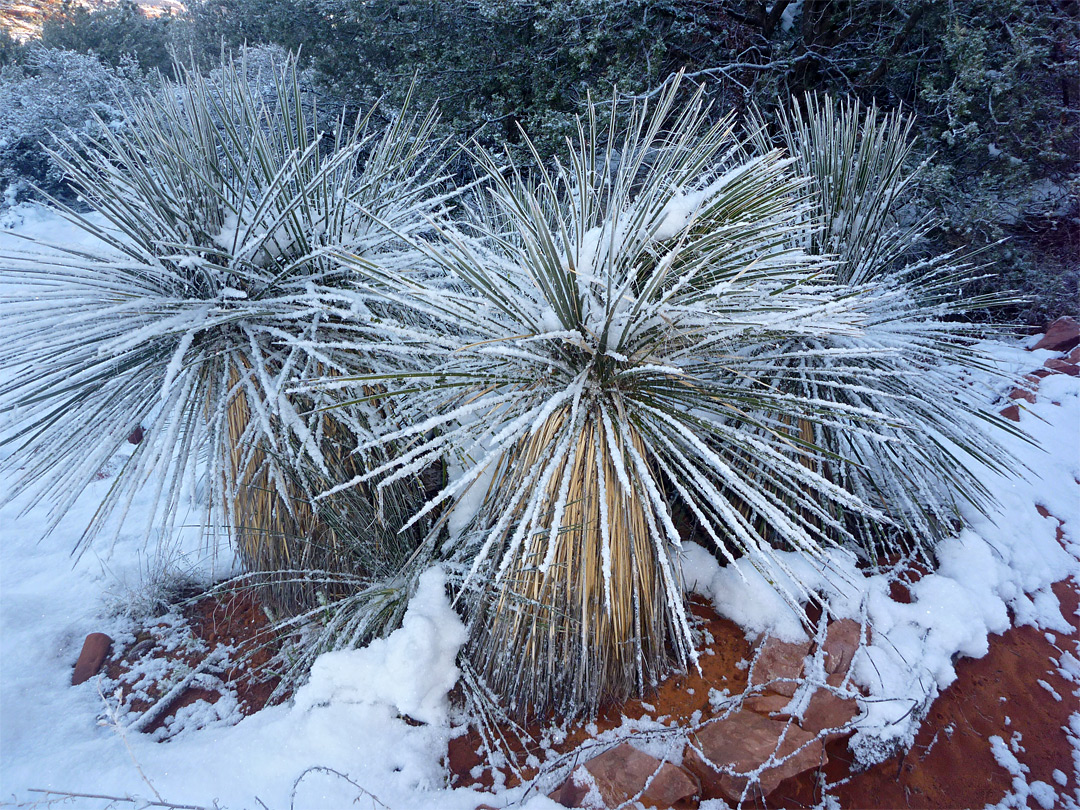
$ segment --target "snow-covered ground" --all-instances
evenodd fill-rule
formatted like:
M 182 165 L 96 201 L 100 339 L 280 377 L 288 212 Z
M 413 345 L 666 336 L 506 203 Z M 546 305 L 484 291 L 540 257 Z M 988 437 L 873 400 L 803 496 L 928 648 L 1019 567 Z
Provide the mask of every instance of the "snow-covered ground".
M 75 542 L 111 482 L 107 477 L 91 486 L 53 534 L 41 537 L 48 505 L 17 501 L 0 509 L 0 802 L 44 803 L 46 789 L 211 807 L 309 810 L 349 806 L 403 808 L 473 808 L 484 802 L 504 805 L 522 797 L 521 789 L 506 791 L 496 799 L 468 789 L 447 789 L 442 763 L 450 733 L 447 695 L 457 676 L 454 661 L 464 630 L 447 603 L 438 570 L 426 574 L 400 631 L 364 650 L 333 653 L 319 659 L 307 684 L 287 703 L 246 718 L 227 713 L 204 728 L 185 730 L 162 744 L 122 726 L 126 718 L 111 712 L 112 696 L 101 694 L 95 680 L 72 688 L 70 672 L 86 634 L 100 630 L 122 640 L 131 628 L 125 614 L 166 578 L 179 574 L 209 580 L 232 565 L 227 553 L 212 554 L 194 531 L 148 549 L 133 529 L 74 557 Z M 852 744 L 866 762 L 912 740 L 922 708 L 955 678 L 953 657 L 985 655 L 989 636 L 1017 623 L 1068 632 L 1050 584 L 1080 573 L 1080 379 L 1056 374 L 1041 381 L 1037 402 L 1022 413 L 1020 425 L 1035 442 L 1007 439 L 1018 460 L 1015 475 L 981 475 L 1000 506 L 989 519 L 972 513 L 965 531 L 938 547 L 939 569 L 913 586 L 910 605 L 891 601 L 887 574 L 867 576 L 844 554 L 834 554 L 834 574 L 826 577 L 793 556 L 786 561 L 794 571 L 819 584 L 834 614 L 867 621 L 875 631 L 853 672 L 870 694 Z M 767 630 L 788 639 L 803 633 L 791 612 L 755 572 L 719 568 L 699 549 L 688 547 L 683 564 L 689 581 L 749 633 Z M 1016 774 L 1015 798 L 1030 795 L 1044 807 L 1079 806 L 1080 750 L 1058 784 L 1025 783 L 1022 762 L 998 738 L 999 761 Z M 61 221 L 41 209 L 23 208 L 6 223 L 25 233 L 61 239 L 78 237 Z M 1020 373 L 1037 367 L 1054 354 L 1002 343 L 990 347 L 999 362 Z M 1062 664 L 1080 689 L 1080 651 L 1069 651 Z M 559 806 L 534 791 L 523 806 L 541 808 Z M 0 249 L 21 247 L 11 235 L 0 234 Z M 71 806 L 93 808 L 111 803 L 83 798 Z M 1065 547 L 1055 537 L 1058 519 L 1064 521 Z M 0 380 L 29 370 L 0 369 Z M 1079 711 L 1073 717 L 1074 740 L 1080 739 Z M 1041 517 L 1035 505 L 1042 505 L 1053 517 Z M 401 714 L 424 722 L 408 724 Z

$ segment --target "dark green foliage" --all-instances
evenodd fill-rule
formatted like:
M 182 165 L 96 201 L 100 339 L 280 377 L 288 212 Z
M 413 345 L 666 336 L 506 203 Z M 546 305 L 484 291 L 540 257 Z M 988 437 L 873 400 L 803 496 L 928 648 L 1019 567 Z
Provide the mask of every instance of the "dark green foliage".
M 172 61 L 168 48 L 168 32 L 172 18 L 168 16 L 150 17 L 131 0 L 123 0 L 120 4 L 93 11 L 70 0 L 65 0 L 60 10 L 44 22 L 41 34 L 41 43 L 49 48 L 96 54 L 107 65 L 118 66 L 126 59 L 134 59 L 144 71 L 159 70 L 168 74 L 172 69 Z
M 887 109 L 902 109 L 917 116 L 918 158 L 931 160 L 915 204 L 943 216 L 944 227 L 933 234 L 936 249 L 962 246 L 992 246 L 984 256 L 1001 274 L 995 287 L 1023 289 L 1032 299 L 1027 306 L 1004 314 L 1035 322 L 1076 309 L 1078 155 L 1080 151 L 1080 5 L 1072 0 L 962 0 L 946 3 L 912 0 L 872 2 L 831 2 L 808 0 L 798 5 L 782 0 L 771 7 L 778 20 L 770 26 L 762 4 L 730 1 L 722 6 L 756 32 L 750 59 L 763 67 L 736 75 L 764 103 L 814 89 L 849 94 Z M 971 293 L 987 291 L 984 281 Z
M 3 67 L 19 59 L 24 49 L 21 43 L 5 29 L 0 28 L 0 67 Z
M 421 77 L 414 94 L 421 104 L 441 101 L 443 134 L 474 137 L 491 149 L 506 144 L 523 159 L 522 127 L 543 157 L 560 152 L 588 93 L 607 99 L 613 84 L 628 94 L 655 95 L 674 71 L 683 70 L 704 89 L 716 109 L 741 111 L 753 102 L 766 113 L 805 91 L 832 92 L 916 115 L 916 160 L 931 160 L 910 202 L 921 211 L 937 214 L 944 225 L 929 236 L 928 250 L 989 246 L 984 256 L 1001 274 L 993 286 L 1025 290 L 1032 303 L 992 315 L 1035 322 L 1077 308 L 1076 272 L 1080 125 L 1080 4 L 1074 0 L 775 0 L 217 0 L 195 0 L 179 18 L 146 19 L 131 3 L 93 13 L 70 5 L 45 28 L 46 44 L 96 53 L 110 65 L 127 52 L 145 68 L 167 66 L 166 46 L 208 70 L 218 63 L 222 49 L 269 42 L 301 53 L 335 104 L 366 110 L 379 97 L 392 109 L 401 103 L 414 74 Z M 0 39 L 0 63 L 19 57 L 11 43 Z
M 63 169 L 45 149 L 58 141 L 69 144 L 99 133 L 103 126 L 117 132 L 124 128 L 134 99 L 144 95 L 150 88 L 145 76 L 128 60 L 116 68 L 103 64 L 95 55 L 49 49 L 31 45 L 21 49 L 17 62 L 0 67 L 0 192 L 5 203 L 15 203 L 32 196 L 31 185 L 66 202 L 74 202 L 74 196 L 67 186 Z
M 233 45 L 262 35 L 290 49 L 301 46 L 329 89 L 352 105 L 365 107 L 374 98 L 387 97 L 393 107 L 400 102 L 415 72 L 423 78 L 417 89 L 420 103 L 441 102 L 445 125 L 461 135 L 476 134 L 487 145 L 520 143 L 520 123 L 544 155 L 561 148 L 565 137 L 573 132 L 572 116 L 582 110 L 589 89 L 607 98 L 614 83 L 626 93 L 644 92 L 659 85 L 671 72 L 706 59 L 727 38 L 695 4 L 673 0 L 663 2 L 588 0 L 553 1 L 491 0 L 472 2 L 373 0 L 255 0 L 209 0 L 192 8 L 193 20 Z

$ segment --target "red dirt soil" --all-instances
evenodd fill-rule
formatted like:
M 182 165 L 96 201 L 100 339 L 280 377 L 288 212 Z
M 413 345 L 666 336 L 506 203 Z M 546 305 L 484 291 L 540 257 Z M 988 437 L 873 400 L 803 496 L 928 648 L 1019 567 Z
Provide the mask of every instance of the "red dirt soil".
M 239 663 L 221 672 L 220 677 L 235 689 L 240 711 L 246 715 L 253 714 L 265 706 L 279 679 L 264 674 L 264 668 L 276 649 L 268 618 L 250 593 L 239 592 L 218 596 L 204 596 L 190 603 L 183 611 L 189 633 L 205 643 L 207 650 L 212 650 L 219 644 L 236 648 L 230 659 Z M 189 652 L 165 649 L 156 643 L 149 631 L 144 630 L 137 635 L 135 643 L 122 650 L 113 649 L 113 656 L 105 665 L 105 675 L 113 681 L 121 681 L 137 660 L 146 657 L 182 661 L 189 667 L 197 667 L 202 658 Z M 168 706 L 144 731 L 151 733 L 160 728 L 182 708 L 201 700 L 213 703 L 220 699 L 220 693 L 195 686 L 191 686 L 178 695 Z M 150 703 L 136 699 L 130 708 L 135 712 L 144 711 L 150 707 Z M 155 699 L 160 698 L 165 690 L 161 689 L 150 695 Z M 151 619 L 146 625 L 152 627 L 154 623 Z
M 1071 580 L 1054 585 L 1064 617 L 1074 626 L 1071 635 L 1055 634 L 1054 643 L 1033 627 L 1018 627 L 990 639 L 990 652 L 981 659 L 961 659 L 956 663 L 957 679 L 934 703 L 910 751 L 864 772 L 852 775 L 846 739 L 828 744 L 829 763 L 818 772 L 810 771 L 787 780 L 759 806 L 771 808 L 806 808 L 821 802 L 823 780 L 831 786 L 827 790 L 845 810 L 895 808 L 980 808 L 1000 801 L 1011 792 L 1011 775 L 995 761 L 988 738 L 996 734 L 1008 743 L 1018 732 L 1022 737 L 1018 759 L 1029 768 L 1028 783 L 1039 779 L 1056 787 L 1051 773 L 1057 768 L 1070 776 L 1068 791 L 1076 788 L 1070 743 L 1063 728 L 1078 707 L 1073 685 L 1059 675 L 1054 662 L 1064 650 L 1075 654 L 1080 640 L 1080 597 L 1076 583 Z M 688 724 L 697 711 L 708 717 L 710 688 L 740 692 L 746 687 L 746 671 L 737 665 L 751 655 L 751 647 L 736 624 L 715 615 L 709 607 L 696 600 L 691 607 L 712 639 L 701 656 L 702 672 L 672 676 L 645 700 L 610 708 L 597 719 L 593 735 L 582 725 L 571 728 L 555 750 L 568 753 L 597 733 L 620 726 L 625 718 L 654 717 L 668 724 Z M 252 597 L 238 594 L 224 599 L 204 597 L 184 612 L 192 631 L 211 646 L 218 642 L 254 651 L 267 637 L 267 619 Z M 474 731 L 451 741 L 448 762 L 453 786 L 491 787 L 491 772 L 485 769 L 477 779 L 469 773 L 485 759 L 477 753 L 481 737 Z M 252 678 L 251 673 L 270 656 L 269 648 L 254 653 L 247 667 L 226 673 L 237 690 L 245 715 L 262 708 L 277 682 Z M 192 687 L 175 702 L 165 716 L 198 699 L 215 701 L 219 695 Z M 109 676 L 115 678 L 123 667 L 124 652 L 109 663 Z M 1063 700 L 1057 701 L 1038 681 L 1046 682 Z M 544 753 L 519 745 L 518 754 Z M 535 739 L 541 735 L 539 726 L 527 729 Z M 523 775 L 529 779 L 536 771 L 526 768 Z M 507 773 L 507 785 L 517 781 Z M 164 717 L 147 730 L 159 727 Z
M 1055 662 L 1065 650 L 1075 655 L 1080 643 L 1080 596 L 1073 579 L 1054 585 L 1063 616 L 1073 625 L 1071 635 L 1055 634 L 1052 643 L 1043 631 L 1021 626 L 990 638 L 989 653 L 981 659 L 962 658 L 956 663 L 957 680 L 937 698 L 917 735 L 915 745 L 906 753 L 858 774 L 851 773 L 852 757 L 845 738 L 828 744 L 829 763 L 821 770 L 807 772 L 782 782 L 757 808 L 810 808 L 822 802 L 822 779 L 843 810 L 979 808 L 1002 801 L 1012 790 L 1012 775 L 996 762 L 988 739 L 996 734 L 1008 744 L 1016 734 L 1022 735 L 1019 761 L 1030 769 L 1027 782 L 1043 781 L 1061 790 L 1051 775 L 1056 768 L 1069 775 L 1068 791 L 1076 788 L 1071 745 L 1064 730 L 1078 705 L 1074 685 L 1059 675 Z M 608 710 L 596 720 L 597 733 L 620 726 L 624 718 L 667 717 L 664 723 L 687 723 L 697 709 L 707 716 L 709 688 L 729 688 L 735 694 L 746 686 L 746 673 L 735 665 L 750 655 L 751 648 L 736 625 L 715 615 L 709 607 L 694 602 L 693 610 L 714 638 L 702 658 L 703 674 L 679 675 L 666 680 L 647 700 L 650 710 L 636 700 Z M 491 774 L 486 770 L 476 779 L 469 772 L 484 760 L 476 751 L 481 738 L 474 732 L 451 741 L 449 757 L 452 784 L 491 787 Z M 566 753 L 593 736 L 578 725 L 555 750 Z M 1062 699 L 1058 702 L 1039 681 L 1047 683 Z M 517 783 L 511 774 L 505 774 L 508 786 Z M 1028 806 L 1035 810 L 1040 806 L 1032 800 Z M 538 737 L 538 727 L 527 730 Z M 525 769 L 526 779 L 535 772 Z
M 595 735 L 622 725 L 624 718 L 639 719 L 646 716 L 662 719 L 667 725 L 689 725 L 696 711 L 708 717 L 710 689 L 728 689 L 733 695 L 742 692 L 747 686 L 747 671 L 738 667 L 739 662 L 750 658 L 752 649 L 739 625 L 716 615 L 712 608 L 695 598 L 691 600 L 691 612 L 702 622 L 698 627 L 714 639 L 701 652 L 701 673 L 677 674 L 664 681 L 655 692 L 644 700 L 631 700 L 620 706 L 610 706 L 595 719 L 595 730 L 592 734 L 581 724 L 568 728 L 565 741 L 551 747 L 558 753 L 569 753 Z M 448 764 L 452 786 L 492 787 L 492 775 L 486 768 L 477 778 L 470 775 L 473 767 L 485 765 L 485 757 L 477 752 L 482 740 L 474 728 L 469 733 L 450 741 Z M 507 732 L 506 738 L 522 762 L 527 754 L 536 754 L 542 761 L 546 751 L 519 743 L 517 736 Z M 525 729 L 532 738 L 539 739 L 542 733 L 541 725 L 533 724 Z M 509 771 L 504 773 L 507 785 L 514 786 L 520 781 Z M 536 775 L 536 769 L 525 767 L 522 773 L 527 780 Z
M 1054 663 L 1063 650 L 1075 653 L 1080 637 L 1080 622 L 1077 615 L 1079 599 L 1075 580 L 1055 584 L 1063 615 L 1074 626 L 1070 635 L 1057 634 L 1052 644 L 1041 631 L 1025 625 L 991 637 L 989 653 L 981 659 L 963 658 L 956 663 L 957 678 L 934 703 L 909 752 L 852 777 L 847 783 L 828 790 L 845 810 L 888 808 L 979 808 L 999 802 L 1012 791 L 1012 775 L 995 761 L 988 739 L 995 734 L 1008 743 L 1014 734 L 1022 734 L 1020 762 L 1031 769 L 1026 781 L 1043 781 L 1059 789 L 1051 774 L 1056 768 L 1070 776 L 1068 790 L 1076 789 L 1071 746 L 1063 727 L 1078 708 L 1074 685 L 1060 676 Z M 784 808 L 812 807 L 820 801 L 819 775 L 811 772 L 789 779 L 767 798 L 767 807 Z M 827 746 L 829 761 L 822 775 L 831 784 L 849 776 L 851 755 L 843 739 Z M 1057 701 L 1038 681 L 1045 681 L 1063 700 Z

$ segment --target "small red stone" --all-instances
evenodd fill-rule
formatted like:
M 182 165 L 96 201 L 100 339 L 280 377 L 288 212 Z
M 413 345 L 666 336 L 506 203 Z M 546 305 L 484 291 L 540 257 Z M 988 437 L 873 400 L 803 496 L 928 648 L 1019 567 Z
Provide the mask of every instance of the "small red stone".
M 802 675 L 804 658 L 810 652 L 810 641 L 793 643 L 785 642 L 770 636 L 763 643 L 753 670 L 752 685 L 765 685 L 768 691 L 789 697 L 793 696 L 798 686 L 798 680 Z
M 1003 409 L 1000 413 L 1001 416 L 1016 422 L 1020 422 L 1019 413 L 1019 408 L 1014 404 Z
M 792 699 L 784 695 L 766 693 L 759 695 L 754 695 L 745 699 L 742 704 L 742 708 L 760 715 L 778 717 L 783 720 L 789 717 L 784 711 Z
M 708 723 L 693 735 L 684 755 L 684 767 L 700 779 L 703 797 L 739 801 L 744 798 L 753 802 L 773 791 L 782 780 L 807 770 L 822 766 L 828 761 L 823 742 L 795 725 L 764 717 L 752 712 L 739 712 L 727 718 Z M 783 761 L 759 773 L 757 784 L 748 786 L 749 778 L 746 774 L 756 771 L 770 758 Z M 728 773 L 722 768 L 731 768 L 735 773 Z
M 1080 366 L 1061 358 L 1052 358 L 1043 363 L 1047 368 L 1057 372 L 1066 374 L 1070 376 L 1080 376 Z
M 135 445 L 140 444 L 144 436 L 144 431 L 141 426 L 137 426 L 130 434 L 127 439 L 128 442 Z
M 611 807 L 621 806 L 631 801 L 646 807 L 667 808 L 697 807 L 700 786 L 695 776 L 674 764 L 660 760 L 635 748 L 628 743 L 624 743 L 590 760 L 581 766 L 592 778 L 606 806 Z M 589 792 L 588 788 L 572 774 L 563 784 L 549 795 L 554 801 L 569 807 L 579 807 Z
M 112 639 L 104 633 L 91 633 L 86 638 L 72 674 L 72 685 L 78 685 L 86 681 L 99 672 L 112 644 Z
M 862 629 L 861 624 L 850 619 L 841 619 L 831 623 L 828 628 L 826 640 L 824 644 L 825 669 L 827 673 L 847 672 L 852 660 L 860 645 Z
M 841 729 L 841 731 L 830 734 L 830 738 L 844 736 L 850 732 L 846 727 L 861 712 L 855 698 L 843 697 L 826 688 L 819 688 L 811 697 L 800 724 L 803 730 L 816 735 L 826 729 Z M 828 676 L 828 684 L 833 687 L 839 687 L 843 680 L 844 674 L 839 672 Z
M 1080 323 L 1068 316 L 1064 316 L 1051 323 L 1045 334 L 1032 349 L 1048 349 L 1056 351 L 1068 351 L 1080 345 Z

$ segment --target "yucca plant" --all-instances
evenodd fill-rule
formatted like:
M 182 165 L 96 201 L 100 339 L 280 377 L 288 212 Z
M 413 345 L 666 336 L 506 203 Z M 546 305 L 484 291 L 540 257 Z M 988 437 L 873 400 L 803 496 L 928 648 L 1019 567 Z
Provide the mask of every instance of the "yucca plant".
M 138 489 L 154 481 L 147 531 L 163 518 L 166 534 L 177 520 L 185 481 L 205 501 L 207 527 L 229 526 L 249 570 L 292 571 L 270 595 L 286 609 L 314 595 L 294 587 L 297 569 L 324 568 L 364 574 L 355 556 L 357 543 L 397 545 L 400 521 L 384 514 L 413 498 L 415 481 L 356 516 L 350 542 L 320 516 L 310 496 L 363 471 L 367 458 L 348 452 L 385 413 L 370 405 L 323 411 L 328 401 L 320 391 L 296 396 L 288 392 L 296 379 L 355 372 L 360 359 L 335 347 L 341 330 L 356 330 L 373 316 L 353 294 L 343 314 L 337 292 L 348 285 L 351 272 L 330 256 L 343 248 L 368 257 L 386 252 L 395 238 L 379 221 L 406 235 L 426 226 L 422 216 L 439 205 L 440 173 L 431 136 L 435 116 L 393 115 L 381 132 L 365 117 L 322 132 L 312 93 L 303 90 L 294 58 L 258 74 L 233 61 L 208 78 L 189 73 L 137 108 L 130 126 L 55 154 L 92 213 L 84 215 L 53 201 L 62 214 L 89 237 L 81 246 L 30 244 L 25 253 L 3 257 L 15 292 L 1 304 L 8 331 L 0 362 L 26 370 L 0 388 L 0 409 L 17 412 L 19 429 L 5 440 L 14 449 L 2 466 L 13 478 L 7 498 L 27 492 L 54 499 L 52 527 L 139 424 L 147 428 L 82 539 L 89 542 L 110 515 L 123 515 Z
M 379 374 L 356 377 L 356 385 L 379 385 L 406 428 L 381 435 L 374 445 L 413 446 L 367 475 L 385 485 L 443 459 L 456 473 L 416 518 L 443 511 L 439 523 L 451 529 L 439 553 L 463 564 L 459 598 L 470 618 L 472 667 L 518 714 L 553 709 L 573 715 L 648 687 L 669 668 L 696 660 L 675 557 L 681 541 L 668 501 L 679 497 L 721 557 L 745 555 L 778 583 L 783 564 L 770 541 L 777 537 L 815 558 L 844 527 L 832 517 L 831 505 L 876 518 L 858 499 L 791 456 L 792 445 L 814 452 L 789 426 L 800 419 L 832 423 L 847 407 L 778 389 L 758 378 L 775 348 L 803 335 L 859 334 L 861 328 L 836 290 L 809 282 L 829 265 L 792 246 L 803 219 L 803 184 L 777 151 L 745 161 L 729 118 L 712 124 L 700 91 L 679 107 L 674 86 L 652 107 L 613 100 L 607 125 L 592 104 L 565 163 L 549 169 L 538 155 L 528 171 L 480 151 L 477 158 L 488 173 L 490 200 L 465 221 L 440 223 L 441 239 L 413 245 L 459 280 L 459 288 L 434 290 L 344 256 L 358 271 L 366 295 L 385 297 L 413 315 L 387 330 L 393 341 L 358 347 L 384 364 Z
M 988 391 L 972 389 L 961 368 L 979 368 L 992 373 L 994 364 L 975 345 L 987 331 L 963 316 L 967 312 L 1010 302 L 1009 295 L 959 300 L 956 290 L 978 270 L 976 257 L 950 254 L 926 257 L 921 250 L 925 235 L 939 224 L 930 213 L 919 217 L 903 211 L 921 167 L 912 165 L 913 118 L 810 94 L 777 111 L 780 142 L 794 160 L 795 171 L 811 180 L 810 216 L 795 243 L 809 254 L 834 259 L 833 282 L 865 290 L 856 305 L 864 314 L 864 328 L 858 336 L 804 336 L 789 344 L 790 359 L 781 352 L 772 385 L 806 396 L 880 414 L 883 422 L 873 434 L 863 433 L 851 419 L 832 425 L 803 425 L 806 438 L 829 452 L 817 458 L 817 470 L 893 517 L 892 523 L 862 522 L 856 530 L 868 555 L 911 551 L 926 557 L 933 543 L 956 528 L 961 500 L 985 509 L 989 493 L 979 479 L 979 468 L 1002 469 L 1011 461 L 988 427 L 1007 428 L 1007 423 L 987 411 Z M 773 145 L 758 114 L 756 137 L 759 152 L 769 151 Z M 867 349 L 861 358 L 851 359 L 856 344 Z M 844 351 L 849 359 L 837 360 L 830 351 Z

